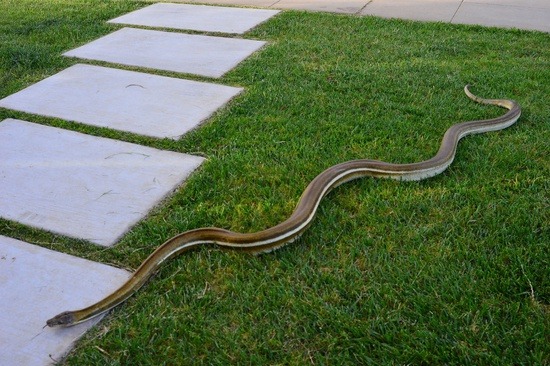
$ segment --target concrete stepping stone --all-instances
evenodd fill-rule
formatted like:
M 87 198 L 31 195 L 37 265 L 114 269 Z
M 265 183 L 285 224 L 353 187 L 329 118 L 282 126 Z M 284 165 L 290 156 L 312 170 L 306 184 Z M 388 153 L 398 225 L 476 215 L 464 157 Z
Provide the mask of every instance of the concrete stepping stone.
M 278 10 L 236 8 L 198 5 L 163 3 L 158 3 L 135 11 L 109 21 L 111 23 L 115 23 L 156 27 L 171 28 L 175 29 L 242 34 L 277 14 Z
M 14 119 L 5 119 L 0 125 L 0 217 L 68 236 L 87 240 L 103 246 L 111 246 L 158 203 L 175 189 L 203 162 L 204 158 L 168 151 L 163 151 L 130 143 L 97 137 Z
M 155 137 L 177 138 L 194 128 L 244 89 L 238 88 L 117 69 L 89 65 L 77 64 L 14 94 L 0 100 L 0 107 L 53 117 Z
M 54 364 L 66 355 L 75 341 L 100 320 L 102 316 L 69 328 L 44 328 L 46 320 L 63 311 L 81 308 L 99 300 L 120 286 L 130 275 L 127 271 L 46 249 L 4 236 L 0 236 L 0 330 L 0 365 L 16 365 L 33 366 Z
M 80 47 L 62 54 L 65 56 L 116 63 L 126 65 L 212 77 L 220 77 L 267 43 L 263 41 L 187 34 L 172 32 L 131 28 L 123 28 Z

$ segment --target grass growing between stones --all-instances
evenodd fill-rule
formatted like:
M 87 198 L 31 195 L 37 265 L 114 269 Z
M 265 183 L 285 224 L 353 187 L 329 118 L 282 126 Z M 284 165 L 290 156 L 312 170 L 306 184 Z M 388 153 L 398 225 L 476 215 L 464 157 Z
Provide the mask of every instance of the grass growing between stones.
M 71 365 L 248 364 L 549 364 L 549 274 L 549 128 L 550 64 L 549 35 L 544 33 L 325 14 L 285 12 L 244 36 L 269 41 L 269 45 L 216 82 L 245 87 L 246 91 L 198 129 L 178 141 L 155 139 L 1 109 L 0 119 L 11 117 L 170 150 L 203 155 L 209 159 L 175 194 L 138 225 L 115 247 L 107 249 L 0 220 L 0 234 L 132 270 L 163 241 L 184 230 L 213 225 L 245 233 L 271 227 L 289 216 L 308 182 L 329 166 L 349 159 L 366 158 L 402 163 L 424 160 L 435 154 L 445 130 L 455 122 L 499 116 L 504 110 L 472 103 L 462 93 L 464 84 L 474 84 L 473 91 L 483 97 L 518 99 L 524 110 L 519 123 L 503 131 L 468 137 L 461 142 L 454 164 L 441 175 L 419 183 L 366 179 L 340 186 L 325 199 L 311 228 L 299 240 L 276 252 L 256 257 L 210 249 L 202 249 L 171 261 L 135 296 L 116 310 L 80 341 L 64 362 Z M 78 62 L 60 54 L 119 28 L 104 21 L 145 5 L 137 1 L 0 0 L 0 97 L 4 97 Z

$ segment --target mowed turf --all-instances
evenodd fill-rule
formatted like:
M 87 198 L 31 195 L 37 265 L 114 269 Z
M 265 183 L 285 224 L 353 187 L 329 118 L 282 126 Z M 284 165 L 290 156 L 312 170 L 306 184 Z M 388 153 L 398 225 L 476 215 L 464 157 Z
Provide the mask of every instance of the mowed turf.
M 467 137 L 460 144 L 454 164 L 441 175 L 418 183 L 367 178 L 343 185 L 326 197 L 312 226 L 300 239 L 278 251 L 256 257 L 208 248 L 187 254 L 170 262 L 135 296 L 118 308 L 80 342 L 64 362 L 71 365 L 301 364 L 457 364 L 497 365 L 550 363 L 549 329 L 550 275 L 549 236 L 550 36 L 546 33 L 291 11 L 282 13 L 243 37 L 269 41 L 269 45 L 216 82 L 247 89 L 205 124 L 177 141 L 155 139 L 1 109 L 0 119 L 12 117 L 168 150 L 202 155 L 208 159 L 180 190 L 158 207 L 114 248 L 107 249 L 0 220 L 0 233 L 49 248 L 133 270 L 163 241 L 182 231 L 211 225 L 241 232 L 253 232 L 272 226 L 289 217 L 307 183 L 328 166 L 351 159 L 368 158 L 398 163 L 421 161 L 435 155 L 445 130 L 456 122 L 500 116 L 505 110 L 471 103 L 462 92 L 464 84 L 473 84 L 472 91 L 486 98 L 513 98 L 520 102 L 524 113 L 516 125 L 502 131 Z M 0 97 L 4 97 L 78 62 L 60 54 L 119 28 L 104 21 L 144 6 L 147 2 L 104 0 L 0 0 Z M 160 72 L 164 75 L 212 81 L 206 78 Z

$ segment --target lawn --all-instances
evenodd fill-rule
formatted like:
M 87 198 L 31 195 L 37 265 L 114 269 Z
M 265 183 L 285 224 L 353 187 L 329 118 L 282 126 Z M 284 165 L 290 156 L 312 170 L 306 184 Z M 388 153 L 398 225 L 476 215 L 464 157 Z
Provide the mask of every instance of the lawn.
M 186 184 L 142 221 L 114 247 L 107 249 L 0 219 L 0 234 L 97 261 L 133 270 L 162 242 L 181 231 L 213 225 L 240 232 L 253 232 L 275 225 L 289 216 L 308 182 L 331 165 L 351 159 L 368 158 L 399 163 L 421 161 L 435 154 L 445 130 L 456 122 L 500 116 L 504 110 L 471 102 L 461 91 L 467 82 L 481 97 L 517 99 L 524 111 L 516 125 L 504 130 L 464 138 L 453 165 L 441 175 L 418 183 L 364 178 L 339 187 L 325 199 L 312 226 L 299 240 L 276 252 L 255 257 L 211 248 L 191 252 L 168 263 L 137 295 L 115 310 L 79 342 L 64 362 L 70 365 L 301 364 L 418 364 L 535 365 L 550 364 L 550 237 L 549 233 L 550 35 L 545 33 L 340 15 L 287 11 L 246 34 L 245 38 L 267 40 L 270 44 L 215 83 L 245 87 L 244 92 L 201 127 L 177 141 L 156 139 L 1 109 L 0 120 L 12 117 L 168 150 L 202 155 L 208 159 Z M 61 57 L 61 53 L 121 27 L 104 22 L 148 3 L 128 0 L 0 0 L 0 99 L 78 62 Z M 202 80 L 210 79 L 162 72 L 158 74 Z

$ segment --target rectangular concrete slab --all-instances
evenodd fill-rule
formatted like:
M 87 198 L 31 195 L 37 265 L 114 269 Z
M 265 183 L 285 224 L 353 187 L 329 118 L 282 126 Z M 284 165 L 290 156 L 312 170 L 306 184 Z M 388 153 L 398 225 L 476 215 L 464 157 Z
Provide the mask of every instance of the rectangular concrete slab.
M 176 139 L 198 125 L 243 90 L 239 88 L 117 69 L 89 65 L 77 64 L 10 96 L 0 100 L 0 107 L 53 117 L 155 137 Z
M 102 316 L 68 328 L 44 328 L 46 320 L 63 311 L 74 310 L 87 306 L 101 299 L 116 289 L 128 279 L 129 273 L 120 269 L 60 253 L 0 235 L 0 364 L 5 365 L 34 366 L 51 365 L 62 359 L 72 347 L 73 343 L 102 318 Z
M 342 1 L 326 0 L 280 0 L 272 6 L 274 7 L 284 9 L 293 9 L 315 11 L 322 11 L 340 13 L 354 14 L 360 11 L 366 4 L 369 0 L 346 0 Z
M 424 0 L 420 1 L 402 0 L 372 0 L 361 12 L 362 15 L 371 15 L 389 18 L 397 18 L 426 21 L 437 21 L 450 22 L 461 4 L 462 0 Z
M 66 56 L 115 63 L 126 65 L 212 77 L 220 77 L 264 45 L 264 41 L 196 35 L 185 34 L 173 32 L 130 28 L 124 28 L 63 54 Z
M 157 3 L 136 11 L 127 14 L 109 21 L 111 23 L 115 23 L 189 30 L 242 34 L 275 15 L 280 11 L 275 10 L 259 9 L 250 9 L 226 7 L 197 5 L 164 3 Z
M 453 19 L 451 23 L 470 24 L 482 24 L 488 26 L 492 26 L 533 30 L 537 30 L 545 32 L 550 32 L 550 5 L 543 7 L 541 3 L 536 1 L 528 2 L 521 6 L 511 5 L 505 5 L 490 3 L 467 2 L 465 1 L 460 8 Z
M 180 185 L 204 160 L 200 157 L 155 149 L 133 144 L 84 134 L 13 119 L 5 119 L 0 124 L 0 217 L 75 238 L 84 239 L 103 246 L 111 246 L 157 204 Z

